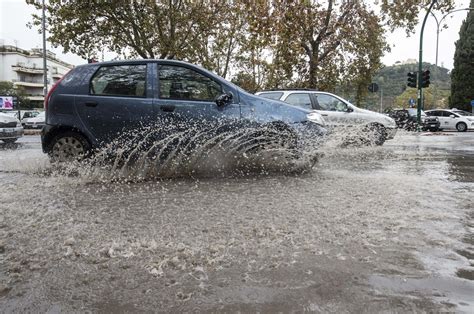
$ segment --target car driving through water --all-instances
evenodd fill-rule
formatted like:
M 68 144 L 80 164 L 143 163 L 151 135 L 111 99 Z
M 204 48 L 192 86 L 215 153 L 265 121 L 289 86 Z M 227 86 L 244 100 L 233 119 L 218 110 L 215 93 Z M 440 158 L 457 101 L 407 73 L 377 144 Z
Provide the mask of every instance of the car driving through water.
M 297 134 L 301 128 L 310 128 L 318 136 L 325 134 L 324 121 L 319 114 L 278 101 L 264 98 L 251 94 L 220 77 L 198 66 L 184 62 L 171 60 L 128 60 L 88 64 L 75 67 L 58 82 L 50 91 L 45 100 L 46 124 L 42 131 L 42 143 L 43 151 L 49 154 L 53 160 L 68 160 L 89 154 L 113 143 L 117 138 L 140 132 L 145 132 L 141 138 L 148 138 L 149 127 L 153 127 L 153 134 L 162 133 L 170 125 L 178 125 L 183 129 L 205 125 L 217 125 L 222 131 L 222 125 L 241 126 L 250 125 L 269 126 L 283 134 Z
M 388 139 L 393 139 L 396 133 L 396 124 L 393 119 L 382 114 L 359 108 L 342 98 L 331 93 L 307 89 L 294 89 L 290 90 L 277 90 L 257 92 L 256 95 L 270 99 L 280 100 L 285 102 L 308 110 L 312 110 L 322 115 L 326 122 L 328 128 L 332 128 L 361 126 L 363 127 L 362 133 L 370 134 L 373 139 L 374 144 L 381 145 Z

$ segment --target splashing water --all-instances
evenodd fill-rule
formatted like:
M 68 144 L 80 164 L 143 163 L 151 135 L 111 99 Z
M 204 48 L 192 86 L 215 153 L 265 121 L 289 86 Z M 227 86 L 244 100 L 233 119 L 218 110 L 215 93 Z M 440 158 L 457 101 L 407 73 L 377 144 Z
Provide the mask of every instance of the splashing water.
M 306 171 L 312 168 L 319 156 L 318 148 L 323 138 L 321 130 L 310 125 L 303 125 L 293 128 L 283 123 L 276 122 L 263 125 L 255 123 L 230 122 L 218 123 L 185 121 L 180 123 L 161 123 L 124 133 L 112 142 L 95 152 L 92 156 L 80 162 L 56 163 L 46 172 L 54 174 L 79 176 L 91 181 L 139 181 L 160 178 L 181 177 L 185 176 L 194 177 L 264 174 L 276 172 L 292 173 Z

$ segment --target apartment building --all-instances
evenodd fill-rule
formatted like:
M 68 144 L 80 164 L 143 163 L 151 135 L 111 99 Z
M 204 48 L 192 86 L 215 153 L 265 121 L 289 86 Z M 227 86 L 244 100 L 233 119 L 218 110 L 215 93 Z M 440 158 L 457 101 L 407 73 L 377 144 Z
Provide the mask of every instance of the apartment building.
M 0 81 L 8 81 L 12 82 L 17 86 L 23 87 L 30 100 L 38 107 L 42 107 L 44 99 L 43 92 L 43 53 L 42 49 L 36 48 L 29 50 L 22 49 L 11 45 L 5 45 L 0 39 Z M 74 66 L 57 58 L 54 53 L 47 51 L 47 72 L 48 90 L 65 74 Z

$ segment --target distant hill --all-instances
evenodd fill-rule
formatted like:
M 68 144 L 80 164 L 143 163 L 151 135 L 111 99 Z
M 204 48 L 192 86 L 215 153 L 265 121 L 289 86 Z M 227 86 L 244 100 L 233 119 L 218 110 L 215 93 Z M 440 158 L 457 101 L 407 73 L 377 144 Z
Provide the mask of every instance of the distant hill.
M 407 88 L 407 73 L 418 70 L 418 63 L 413 63 L 411 64 L 396 64 L 392 66 L 386 66 L 379 70 L 373 79 L 373 82 L 376 82 L 383 91 L 383 98 L 384 108 L 395 106 L 395 99 L 403 93 Z M 431 91 L 435 85 L 437 88 L 437 93 L 439 102 L 449 94 L 451 82 L 449 71 L 448 69 L 428 63 L 423 63 L 423 70 L 427 69 L 430 70 Z M 370 99 L 368 99 L 368 104 L 369 106 Z M 374 98 L 375 95 L 369 98 Z

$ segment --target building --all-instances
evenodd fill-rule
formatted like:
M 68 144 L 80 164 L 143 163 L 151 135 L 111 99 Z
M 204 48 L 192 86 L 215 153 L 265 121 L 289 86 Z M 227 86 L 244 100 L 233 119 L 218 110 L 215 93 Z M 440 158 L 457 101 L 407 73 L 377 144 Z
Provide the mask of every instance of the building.
M 10 45 L 5 45 L 0 39 L 0 81 L 8 81 L 12 82 L 17 86 L 22 87 L 30 100 L 37 107 L 42 107 L 44 102 L 43 89 L 44 85 L 43 76 L 43 53 L 42 49 L 34 48 L 30 50 L 26 50 Z M 64 75 L 74 66 L 57 58 L 54 53 L 47 51 L 47 67 L 48 73 L 47 77 L 48 83 L 48 90 Z

